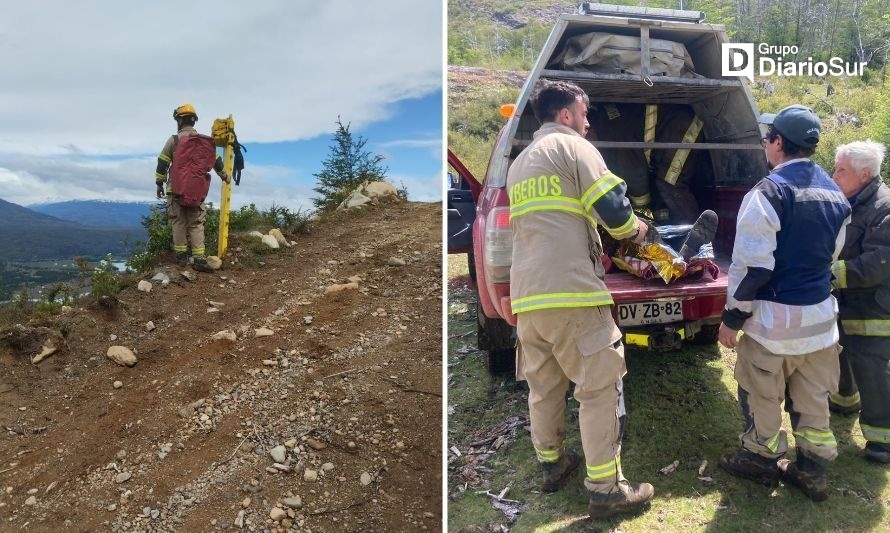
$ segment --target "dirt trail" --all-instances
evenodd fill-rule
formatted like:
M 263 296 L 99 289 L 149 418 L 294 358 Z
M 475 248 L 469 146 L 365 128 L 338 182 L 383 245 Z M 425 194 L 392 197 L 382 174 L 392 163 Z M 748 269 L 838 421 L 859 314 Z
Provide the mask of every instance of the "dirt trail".
M 27 328 L 39 343 L 40 325 L 63 334 L 66 346 L 38 365 L 31 365 L 26 354 L 0 341 L 0 530 L 59 531 L 207 531 L 212 530 L 287 531 L 441 530 L 441 233 L 439 204 L 409 203 L 376 208 L 320 222 L 291 249 L 259 257 L 230 244 L 239 263 L 189 282 L 167 267 L 172 282 L 146 293 L 126 288 L 116 313 L 94 308 L 73 310 Z M 104 356 L 110 344 L 135 349 L 140 362 L 133 368 L 118 366 Z M 359 276 L 359 288 L 324 295 L 325 287 Z M 238 333 L 237 340 L 212 340 L 214 333 L 227 329 Z M 271 336 L 254 336 L 261 326 L 274 331 Z

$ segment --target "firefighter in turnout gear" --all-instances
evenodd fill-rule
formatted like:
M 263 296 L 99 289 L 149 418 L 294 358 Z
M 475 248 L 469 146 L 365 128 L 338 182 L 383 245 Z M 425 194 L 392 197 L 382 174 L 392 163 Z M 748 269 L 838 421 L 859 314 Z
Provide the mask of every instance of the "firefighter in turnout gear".
M 833 264 L 834 284 L 839 292 L 839 319 L 843 351 L 840 357 L 839 391 L 829 396 L 829 405 L 833 411 L 843 414 L 852 414 L 860 410 L 859 420 L 863 436 L 866 440 L 865 457 L 876 462 L 890 463 L 890 188 L 884 184 L 879 174 L 885 151 L 884 145 L 869 140 L 838 146 L 833 178 L 852 205 L 852 218 L 847 230 L 845 243 L 838 260 Z
M 602 154 L 609 168 L 619 170 L 628 187 L 628 196 L 634 209 L 651 212 L 656 224 L 692 224 L 700 214 L 697 201 L 690 188 L 694 165 L 694 151 L 687 149 L 607 149 Z M 594 106 L 590 113 L 595 140 L 631 142 L 672 142 L 695 143 L 699 138 L 704 124 L 688 105 L 674 104 L 657 104 L 607 103 Z
M 738 351 L 735 375 L 744 430 L 740 437 L 741 451 L 722 457 L 719 464 L 731 474 L 772 485 L 782 476 L 816 502 L 827 499 L 827 464 L 837 457 L 837 443 L 829 425 L 828 395 L 837 389 L 839 336 L 836 320 L 837 303 L 831 292 L 831 264 L 841 251 L 851 208 L 840 189 L 826 172 L 809 159 L 819 142 L 820 120 L 811 109 L 794 104 L 773 115 L 762 115 L 759 122 L 770 125 L 763 144 L 771 172 L 747 193 L 739 210 L 732 262 L 728 275 L 727 302 L 718 336 L 721 343 Z M 789 413 L 797 447 L 795 463 L 782 458 L 788 450 L 787 436 L 782 428 L 781 399 Z
M 183 205 L 182 199 L 172 191 L 172 180 L 168 178 L 176 153 L 176 149 L 182 137 L 197 134 L 194 126 L 198 119 L 195 108 L 190 104 L 185 104 L 174 109 L 173 117 L 177 124 L 177 133 L 168 138 L 158 158 L 155 177 L 157 189 L 157 198 L 162 199 L 166 198 L 167 215 L 172 229 L 174 250 L 178 265 L 185 266 L 189 261 L 188 251 L 191 246 L 192 262 L 193 268 L 200 271 L 208 272 L 212 271 L 206 260 L 204 241 L 204 224 L 206 213 L 204 205 L 190 206 Z M 222 159 L 217 156 L 213 167 L 218 176 L 227 182 L 231 179 L 224 172 Z
M 602 247 L 596 227 L 601 224 L 616 239 L 632 239 L 636 242 L 655 242 L 658 233 L 635 215 L 626 196 L 626 182 L 609 171 L 597 149 L 586 139 L 588 96 L 573 83 L 541 81 L 530 101 L 535 115 L 542 124 L 531 142 L 510 166 L 507 179 L 513 242 L 512 264 L 510 273 L 512 309 L 517 315 L 517 379 L 528 381 L 532 441 L 544 473 L 543 492 L 553 492 L 566 482 L 581 461 L 575 453 L 564 448 L 565 427 L 565 396 L 570 381 L 575 382 L 574 398 L 580 403 L 579 420 L 586 470 L 585 486 L 589 492 L 588 513 L 593 517 L 606 517 L 619 512 L 639 510 L 651 500 L 655 491 L 649 483 L 631 484 L 622 475 L 620 451 L 624 412 L 622 382 L 626 369 L 620 332 L 611 315 L 612 298 L 603 281 Z

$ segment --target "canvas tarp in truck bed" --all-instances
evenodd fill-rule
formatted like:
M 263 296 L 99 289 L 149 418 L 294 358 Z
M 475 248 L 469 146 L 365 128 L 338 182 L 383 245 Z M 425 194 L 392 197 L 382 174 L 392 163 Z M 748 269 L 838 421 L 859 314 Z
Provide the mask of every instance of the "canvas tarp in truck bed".
M 548 67 L 553 69 L 594 72 L 608 74 L 624 74 L 641 75 L 641 39 L 635 36 L 619 35 L 601 32 L 591 32 L 572 37 L 567 41 L 563 50 Z M 683 78 L 702 78 L 695 70 L 690 54 L 682 43 L 661 39 L 649 39 L 650 61 L 650 75 Z

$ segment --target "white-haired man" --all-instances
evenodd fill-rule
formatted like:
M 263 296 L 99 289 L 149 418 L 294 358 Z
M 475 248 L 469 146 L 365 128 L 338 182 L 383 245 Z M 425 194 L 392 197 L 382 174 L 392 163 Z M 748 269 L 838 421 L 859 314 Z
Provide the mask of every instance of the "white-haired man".
M 837 147 L 833 178 L 852 206 L 852 219 L 847 228 L 846 241 L 838 260 L 833 264 L 834 284 L 839 290 L 839 320 L 843 350 L 840 356 L 841 374 L 838 393 L 831 395 L 829 405 L 834 413 L 851 414 L 860 411 L 860 424 L 866 443 L 865 457 L 876 462 L 890 463 L 890 188 L 881 180 L 880 169 L 886 150 L 882 144 L 866 139 Z

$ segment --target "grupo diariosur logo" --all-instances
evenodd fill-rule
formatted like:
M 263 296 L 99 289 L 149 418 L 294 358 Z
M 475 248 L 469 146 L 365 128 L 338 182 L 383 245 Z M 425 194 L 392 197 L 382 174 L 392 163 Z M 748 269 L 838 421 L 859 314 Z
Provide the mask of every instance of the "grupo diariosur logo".
M 867 63 L 863 62 L 848 62 L 839 57 L 833 57 L 826 61 L 814 61 L 811 56 L 802 61 L 795 60 L 800 52 L 797 45 L 770 45 L 766 43 L 759 43 L 757 47 L 758 56 L 756 62 L 754 55 L 755 47 L 754 43 L 721 43 L 721 76 L 744 76 L 753 82 L 755 73 L 755 63 L 757 67 L 756 71 L 759 76 L 861 76 Z

